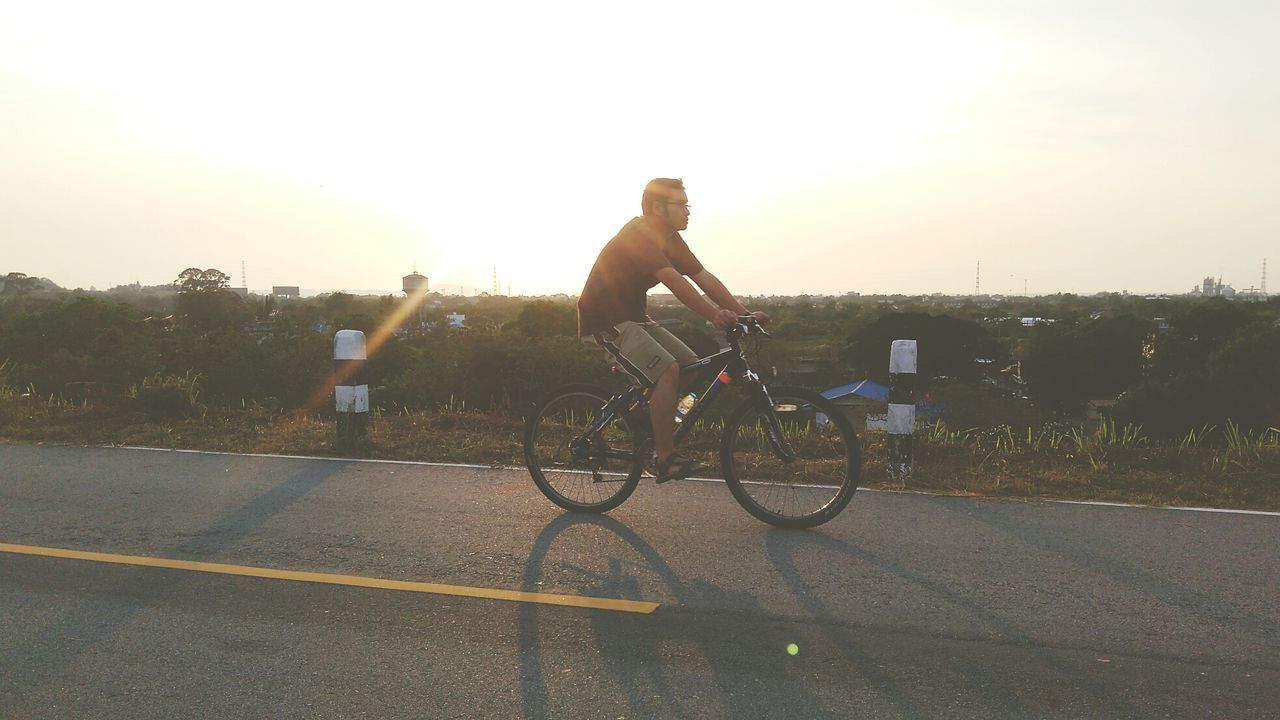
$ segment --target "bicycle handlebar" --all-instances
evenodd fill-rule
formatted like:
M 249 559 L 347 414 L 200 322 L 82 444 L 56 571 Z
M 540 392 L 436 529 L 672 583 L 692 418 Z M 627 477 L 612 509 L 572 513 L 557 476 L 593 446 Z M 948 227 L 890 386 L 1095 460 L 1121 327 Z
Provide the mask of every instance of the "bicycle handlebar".
M 737 335 L 760 334 L 766 337 L 771 337 L 770 333 L 765 330 L 757 317 L 753 315 L 745 315 L 737 317 L 737 323 L 726 330 L 726 335 Z

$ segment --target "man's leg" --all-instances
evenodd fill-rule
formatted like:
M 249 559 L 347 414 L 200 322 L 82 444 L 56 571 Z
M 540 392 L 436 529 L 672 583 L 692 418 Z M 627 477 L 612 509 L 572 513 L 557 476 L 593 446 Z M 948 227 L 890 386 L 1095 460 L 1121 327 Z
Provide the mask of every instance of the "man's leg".
M 680 377 L 680 367 L 678 363 L 672 362 L 654 384 L 649 400 L 651 421 L 654 433 L 654 442 L 657 458 L 660 463 L 665 462 L 674 451 L 673 437 L 675 429 L 674 419 L 677 401 L 677 395 Z

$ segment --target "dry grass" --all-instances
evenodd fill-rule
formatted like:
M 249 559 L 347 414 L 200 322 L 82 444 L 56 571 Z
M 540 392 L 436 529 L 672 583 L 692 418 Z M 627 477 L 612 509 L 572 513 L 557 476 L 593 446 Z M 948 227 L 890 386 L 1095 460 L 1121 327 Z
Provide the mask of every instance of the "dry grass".
M 1219 445 L 1203 442 L 1162 445 L 1125 441 L 1123 435 L 1100 439 L 1024 441 L 1009 431 L 1005 440 L 979 439 L 923 429 L 916 436 L 914 472 L 904 483 L 886 480 L 886 440 L 883 432 L 862 433 L 864 486 L 1000 497 L 1082 499 L 1160 505 L 1186 505 L 1280 511 L 1280 444 Z M 272 412 L 261 407 L 182 418 L 158 419 L 97 406 L 10 396 L 0 398 L 0 441 L 82 445 L 119 445 L 301 455 L 338 455 L 334 420 L 320 416 Z M 523 422 L 504 414 L 445 410 L 371 418 L 368 444 L 357 453 L 363 457 L 508 466 L 523 466 Z M 690 436 L 690 449 L 707 460 L 716 460 L 719 428 L 703 427 Z

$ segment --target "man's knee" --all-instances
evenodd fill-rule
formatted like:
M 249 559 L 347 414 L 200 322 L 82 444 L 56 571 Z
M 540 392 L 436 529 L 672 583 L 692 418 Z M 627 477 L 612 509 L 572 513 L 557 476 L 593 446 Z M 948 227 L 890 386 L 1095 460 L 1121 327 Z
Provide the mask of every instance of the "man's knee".
M 676 362 L 672 361 L 666 368 L 659 377 L 658 382 L 664 384 L 677 382 L 680 374 L 680 365 Z

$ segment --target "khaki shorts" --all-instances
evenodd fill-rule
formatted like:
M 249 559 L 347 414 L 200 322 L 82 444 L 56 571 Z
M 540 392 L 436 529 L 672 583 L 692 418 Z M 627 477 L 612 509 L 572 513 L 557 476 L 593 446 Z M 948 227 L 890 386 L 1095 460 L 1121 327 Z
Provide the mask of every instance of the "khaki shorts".
M 591 348 L 604 351 L 612 362 L 616 362 L 619 367 L 645 386 L 652 387 L 671 364 L 678 363 L 682 365 L 697 359 L 697 355 L 687 346 L 666 329 L 653 322 L 643 322 L 625 321 L 611 330 L 581 338 L 584 344 Z

